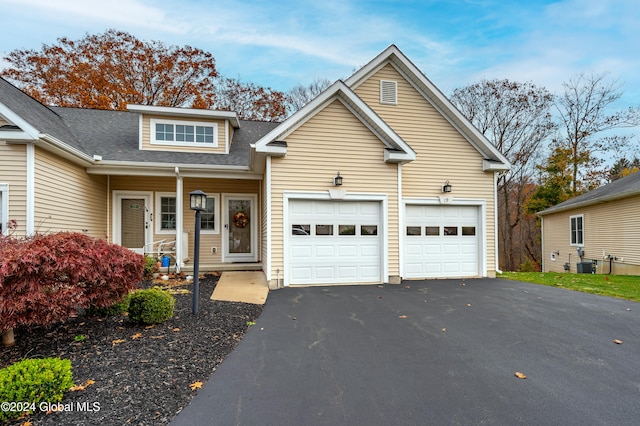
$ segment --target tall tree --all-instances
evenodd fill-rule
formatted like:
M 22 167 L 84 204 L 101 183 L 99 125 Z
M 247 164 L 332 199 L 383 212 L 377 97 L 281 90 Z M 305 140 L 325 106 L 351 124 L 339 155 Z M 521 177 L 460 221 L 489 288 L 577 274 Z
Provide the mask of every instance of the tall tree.
M 556 98 L 555 104 L 559 117 L 561 132 L 558 142 L 567 153 L 571 174 L 571 195 L 577 195 L 600 184 L 605 174 L 601 167 L 603 163 L 598 154 L 614 151 L 622 152 L 631 137 L 619 135 L 600 137 L 607 130 L 640 125 L 640 107 L 616 111 L 610 111 L 613 104 L 619 100 L 622 95 L 619 84 L 607 78 L 607 74 L 579 74 L 563 84 L 563 93 Z
M 236 111 L 241 119 L 265 121 L 281 121 L 285 119 L 287 115 L 288 96 L 283 92 L 277 91 L 270 88 L 266 88 L 250 83 L 241 82 L 239 79 L 221 78 L 218 83 L 216 90 L 217 104 L 217 109 Z
M 516 230 L 521 231 L 530 227 L 519 226 L 524 217 L 522 206 L 530 192 L 535 160 L 540 144 L 550 136 L 555 129 L 551 114 L 553 97 L 546 89 L 530 83 L 522 83 L 505 80 L 483 80 L 477 83 L 454 90 L 451 100 L 458 108 L 512 163 L 512 169 L 499 177 L 498 187 L 499 197 L 499 211 L 500 265 L 508 270 L 513 270 L 522 263 L 525 249 L 520 243 L 524 238 L 516 238 Z
M 617 180 L 629 175 L 640 171 L 640 159 L 636 157 L 631 161 L 626 158 L 621 158 L 615 162 L 613 166 L 609 171 L 609 182 Z
M 288 92 L 290 104 L 289 105 L 290 112 L 293 113 L 300 109 L 332 84 L 328 79 L 315 78 L 311 83 L 305 86 L 301 84 L 295 86 Z
M 42 50 L 14 50 L 5 59 L 11 66 L 1 72 L 2 76 L 14 81 L 23 90 L 45 104 L 62 106 L 104 109 L 126 109 L 127 103 L 148 105 L 210 107 L 215 104 L 215 79 L 218 75 L 213 57 L 210 53 L 191 47 L 168 46 L 158 41 L 144 42 L 125 32 L 111 29 L 102 34 L 88 35 L 77 41 L 59 37 L 57 44 L 49 45 L 43 44 Z

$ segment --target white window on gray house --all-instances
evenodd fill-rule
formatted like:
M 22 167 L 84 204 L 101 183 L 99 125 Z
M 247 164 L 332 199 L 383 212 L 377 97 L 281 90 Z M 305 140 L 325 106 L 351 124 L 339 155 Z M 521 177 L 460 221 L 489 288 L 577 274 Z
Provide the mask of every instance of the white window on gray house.
M 385 80 L 380 80 L 380 103 L 383 104 L 393 105 L 397 105 L 398 101 L 397 94 L 397 81 Z
M 570 216 L 570 245 L 575 246 L 582 246 L 584 243 L 584 215 Z

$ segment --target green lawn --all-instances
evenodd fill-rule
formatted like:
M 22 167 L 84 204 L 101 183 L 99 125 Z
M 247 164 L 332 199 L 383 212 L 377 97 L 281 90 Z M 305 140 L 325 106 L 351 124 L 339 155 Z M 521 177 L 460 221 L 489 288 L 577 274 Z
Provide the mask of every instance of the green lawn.
M 619 298 L 633 301 L 640 302 L 640 276 L 607 275 L 589 274 L 557 273 L 525 272 L 505 272 L 497 277 L 501 278 L 558 287 L 582 292 Z

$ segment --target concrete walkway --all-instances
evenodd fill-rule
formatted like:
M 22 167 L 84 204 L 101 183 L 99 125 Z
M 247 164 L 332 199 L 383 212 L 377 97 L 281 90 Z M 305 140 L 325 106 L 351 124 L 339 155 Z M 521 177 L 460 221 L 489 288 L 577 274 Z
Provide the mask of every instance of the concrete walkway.
M 269 291 L 265 275 L 262 271 L 228 271 L 223 272 L 217 284 L 211 297 L 212 300 L 249 303 L 256 304 L 265 304 Z
M 174 420 L 171 425 L 278 425 L 458 425 L 482 424 L 505 425 L 638 425 L 640 410 L 640 304 L 556 288 L 496 279 L 407 282 L 400 285 L 288 288 L 272 292 L 260 318 L 187 406 Z M 515 376 L 516 371 L 528 376 L 525 380 Z

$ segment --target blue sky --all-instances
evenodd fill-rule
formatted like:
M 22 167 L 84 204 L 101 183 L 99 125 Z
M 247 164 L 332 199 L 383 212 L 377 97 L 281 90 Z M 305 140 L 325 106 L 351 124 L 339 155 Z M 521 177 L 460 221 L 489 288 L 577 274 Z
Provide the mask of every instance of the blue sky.
M 297 84 L 307 84 L 317 77 L 333 80 L 346 77 L 390 44 L 395 44 L 447 95 L 455 88 L 483 79 L 506 78 L 517 81 L 530 81 L 559 93 L 562 82 L 579 72 L 609 72 L 623 84 L 622 105 L 640 105 L 640 2 L 636 0 L 466 0 L 438 1 L 284 0 L 278 1 L 158 0 L 1 0 L 2 24 L 0 31 L 0 57 L 15 49 L 40 49 L 43 44 L 55 44 L 58 37 L 81 38 L 87 33 L 99 33 L 109 28 L 124 30 L 144 40 L 160 40 L 171 45 L 192 45 L 214 54 L 219 71 L 224 75 L 285 91 Z

